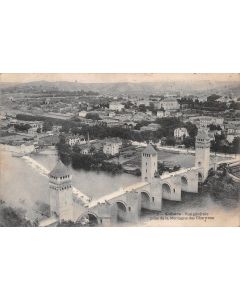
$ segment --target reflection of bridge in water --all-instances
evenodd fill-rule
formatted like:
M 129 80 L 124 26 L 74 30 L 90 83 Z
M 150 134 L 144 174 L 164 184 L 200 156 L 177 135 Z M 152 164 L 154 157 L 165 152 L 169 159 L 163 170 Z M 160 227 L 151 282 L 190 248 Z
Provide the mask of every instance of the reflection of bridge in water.
M 54 221 L 70 220 L 84 224 L 99 225 L 107 226 L 116 224 L 120 221 L 136 223 L 141 215 L 141 210 L 162 211 L 162 200 L 177 201 L 181 201 L 182 197 L 182 192 L 191 193 L 198 193 L 199 185 L 205 181 L 211 168 L 216 169 L 218 165 L 224 163 L 228 164 L 239 159 L 233 159 L 214 163 L 210 165 L 210 141 L 207 133 L 203 130 L 199 130 L 196 143 L 195 166 L 187 169 L 183 168 L 175 172 L 164 174 L 161 176 L 157 175 L 158 168 L 157 153 L 153 147 L 149 144 L 142 153 L 142 181 L 121 189 L 92 201 L 86 195 L 82 196 L 80 190 L 78 198 L 82 201 L 74 200 L 72 196 L 71 177 L 67 168 L 60 161 L 49 175 L 50 200 L 51 216 Z

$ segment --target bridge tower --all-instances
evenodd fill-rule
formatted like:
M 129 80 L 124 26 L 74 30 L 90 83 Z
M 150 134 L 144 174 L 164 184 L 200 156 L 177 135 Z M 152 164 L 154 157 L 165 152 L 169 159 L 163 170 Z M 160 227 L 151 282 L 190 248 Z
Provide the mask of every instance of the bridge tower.
M 72 183 L 72 177 L 68 168 L 59 160 L 54 168 L 49 174 L 49 190 L 50 210 L 51 216 L 55 216 L 60 220 L 73 220 L 73 206 Z
M 210 139 L 208 133 L 205 129 L 199 129 L 198 132 L 196 139 L 195 146 L 195 167 L 201 168 L 202 170 L 202 174 L 200 173 L 203 178 L 201 179 L 204 181 L 205 181 L 208 175 L 209 168 L 210 154 Z
M 158 170 L 158 166 L 157 162 L 158 162 L 157 156 L 157 152 L 153 147 L 151 144 L 148 144 L 144 151 L 142 153 L 142 176 L 142 181 L 152 182 Z

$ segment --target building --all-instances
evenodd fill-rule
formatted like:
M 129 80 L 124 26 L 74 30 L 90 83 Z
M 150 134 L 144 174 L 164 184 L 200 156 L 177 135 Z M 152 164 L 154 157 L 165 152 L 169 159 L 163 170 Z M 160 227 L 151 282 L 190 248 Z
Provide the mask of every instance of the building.
M 31 126 L 28 130 L 28 133 L 31 134 L 41 133 L 43 128 L 43 122 L 39 121 L 35 121 L 37 122 L 31 122 L 27 123 Z
M 176 128 L 174 131 L 174 137 L 178 140 L 183 140 L 184 138 L 189 136 L 188 132 L 186 128 Z
M 111 119 L 112 118 L 117 114 L 115 112 L 111 111 L 110 111 L 108 115 Z
M 142 168 L 141 172 L 142 174 L 142 179 L 143 181 L 147 181 L 151 183 L 158 172 L 158 163 L 157 152 L 153 147 L 151 144 L 148 144 L 144 151 L 142 153 Z
M 199 128 L 203 127 L 204 128 L 205 128 L 212 124 L 217 126 L 219 125 L 223 130 L 224 126 L 224 119 L 222 118 L 210 116 L 190 116 L 189 118 L 188 116 L 188 121 L 194 124 Z M 187 119 L 186 120 L 187 122 Z
M 199 126 L 202 127 L 207 127 L 211 124 L 215 125 L 217 126 L 218 124 L 221 128 L 223 125 L 224 119 L 222 118 L 218 118 L 210 116 L 200 116 L 199 119 Z
M 80 111 L 78 115 L 79 115 L 79 117 L 85 118 L 88 112 L 86 111 Z
M 105 155 L 109 155 L 113 156 L 118 154 L 121 146 L 122 144 L 121 140 L 117 139 L 110 139 L 108 140 L 107 140 L 103 146 L 103 153 L 107 154 Z
M 169 117 L 170 115 L 170 111 L 159 110 L 158 112 L 157 110 L 157 117 L 160 118 Z
M 74 135 L 70 136 L 69 135 L 66 139 L 66 143 L 70 145 L 70 146 L 79 145 L 86 144 L 86 141 L 83 135 L 80 136 Z
M 175 111 L 180 109 L 180 105 L 178 101 L 176 100 L 178 99 L 171 98 L 167 98 L 165 99 L 160 101 L 160 105 L 158 105 L 166 111 Z
M 153 115 L 152 111 L 148 110 L 146 112 L 147 115 L 152 116 Z
M 123 128 L 132 129 L 134 129 L 137 124 L 138 123 L 132 122 L 126 122 L 123 124 Z
M 150 104 L 150 100 L 148 99 L 141 99 L 137 101 L 136 104 L 139 108 L 140 105 L 149 106 Z
M 103 153 L 107 154 L 105 155 L 109 155 L 113 156 L 118 154 L 119 152 L 119 144 L 111 142 L 108 142 L 104 144 L 103 149 Z
M 234 139 L 234 138 L 239 137 L 240 137 L 240 130 L 239 126 L 238 126 L 234 124 L 227 124 L 225 128 L 226 138 L 229 143 L 232 143 Z
M 115 111 L 122 111 L 124 109 L 124 105 L 118 102 L 111 102 L 109 105 L 109 109 Z
M 199 129 L 198 132 L 196 139 L 195 146 L 195 167 L 202 168 L 202 173 L 199 173 L 199 181 L 203 183 L 206 179 L 208 175 L 209 168 L 210 154 L 210 138 L 207 131 L 204 129 Z
M 5 112 L 0 112 L 0 120 L 6 120 L 7 116 Z
M 139 112 L 135 114 L 132 116 L 132 121 L 135 122 L 141 122 L 143 120 L 149 120 L 151 117 L 147 115 L 143 112 Z
M 109 127 L 117 127 L 121 125 L 120 121 L 116 119 L 110 118 L 103 118 L 105 119 L 99 120 L 97 121 L 99 125 Z
M 59 219 L 59 221 L 63 220 L 67 221 L 73 219 L 73 206 L 72 183 L 72 177 L 67 167 L 59 160 L 56 165 L 54 169 L 49 173 L 49 187 L 50 213 L 51 217 L 55 217 Z
M 91 150 L 91 146 L 89 145 L 82 145 L 81 148 L 80 153 L 84 155 L 90 155 L 92 153 Z
M 150 124 L 146 125 L 148 126 L 142 126 L 140 129 L 140 131 L 157 131 L 160 127 L 160 125 L 159 124 L 152 123 Z

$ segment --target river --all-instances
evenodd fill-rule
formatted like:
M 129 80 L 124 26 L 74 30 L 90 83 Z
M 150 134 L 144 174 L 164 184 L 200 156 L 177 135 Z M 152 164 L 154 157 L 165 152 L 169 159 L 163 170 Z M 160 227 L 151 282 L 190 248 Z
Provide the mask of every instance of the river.
M 36 216 L 37 202 L 48 202 L 48 177 L 40 174 L 36 168 L 28 163 L 22 158 L 12 157 L 9 152 L 4 151 L 0 153 L 0 198 L 13 206 L 20 207 L 26 210 L 27 217 L 32 219 Z M 123 173 L 123 174 L 112 175 L 105 172 L 88 171 L 82 170 L 75 170 L 71 168 L 73 179 L 73 186 L 85 194 L 95 199 L 99 197 L 110 193 L 122 187 L 125 187 L 141 180 L 140 177 L 136 177 L 132 175 Z M 147 223 L 151 220 L 159 219 L 162 213 L 170 211 L 207 211 L 210 209 L 222 209 L 221 205 L 213 201 L 208 194 L 199 198 L 197 195 L 186 199 L 180 203 L 163 202 L 163 212 L 146 214 L 142 219 L 142 223 Z M 32 154 L 31 158 L 45 167 L 50 170 L 55 166 L 57 159 L 56 151 L 52 151 L 45 154 Z M 194 162 L 194 156 L 183 154 L 176 154 L 164 152 L 161 156 L 163 160 L 172 160 L 174 159 L 184 167 L 192 166 Z

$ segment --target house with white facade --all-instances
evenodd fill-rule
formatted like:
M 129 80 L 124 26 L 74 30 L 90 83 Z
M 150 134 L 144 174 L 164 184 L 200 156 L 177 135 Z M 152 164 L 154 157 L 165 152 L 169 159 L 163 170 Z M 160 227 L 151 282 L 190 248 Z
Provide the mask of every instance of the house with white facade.
M 219 125 L 223 130 L 224 126 L 224 119 L 219 117 L 207 116 L 192 116 L 194 117 L 189 117 L 189 121 L 194 124 L 199 128 L 204 127 L 202 128 L 207 128 L 208 126 L 212 124 L 215 125 Z
M 225 131 L 226 135 L 226 138 L 229 143 L 232 143 L 235 137 L 240 137 L 240 130 L 239 126 L 237 126 L 233 124 L 228 124 L 226 127 Z
M 109 105 L 109 109 L 115 111 L 122 111 L 124 109 L 124 105 L 119 102 L 111 102 Z
M 68 136 L 66 139 L 67 144 L 69 144 L 71 146 L 77 145 L 81 145 L 86 144 L 86 141 L 83 135 L 80 136 L 76 135 L 71 135 L 73 136 Z
M 161 107 L 164 108 L 165 111 L 175 111 L 180 109 L 180 105 L 178 101 L 176 100 L 178 99 L 172 98 L 167 98 L 160 101 L 160 103 Z
M 162 118 L 169 117 L 171 115 L 170 111 L 159 110 L 158 112 L 157 110 L 157 116 L 158 118 Z
M 182 139 L 189 136 L 188 132 L 186 128 L 182 127 L 183 128 L 176 128 L 174 131 L 174 137 L 178 140 L 184 140 Z
M 113 156 L 119 153 L 119 145 L 118 143 L 110 142 L 106 142 L 103 147 L 103 153 L 106 153 L 104 154 Z
M 113 156 L 118 154 L 120 150 L 120 148 L 122 145 L 122 141 L 120 139 L 116 138 L 111 138 L 113 139 L 107 139 L 104 144 L 103 147 L 103 153 L 106 153 L 104 154 Z
M 85 118 L 88 112 L 86 111 L 80 111 L 79 113 L 79 117 L 81 117 Z
M 223 118 L 219 118 L 210 116 L 200 116 L 199 119 L 199 123 L 200 127 L 206 127 L 212 124 L 216 125 L 220 125 L 218 126 L 223 127 L 224 120 Z

